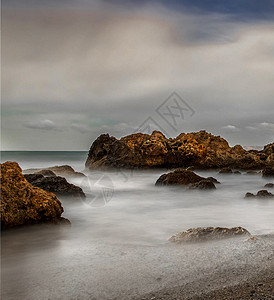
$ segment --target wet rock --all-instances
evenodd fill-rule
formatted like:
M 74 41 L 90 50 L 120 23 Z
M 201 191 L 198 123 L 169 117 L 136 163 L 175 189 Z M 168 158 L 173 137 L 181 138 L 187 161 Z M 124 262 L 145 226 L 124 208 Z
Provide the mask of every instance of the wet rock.
M 62 165 L 64 166 L 57 166 L 46 168 L 46 170 L 49 170 L 55 173 L 56 175 L 66 177 L 77 177 L 82 178 L 86 177 L 83 173 L 79 172 L 76 172 L 71 166 L 67 165 Z
M 258 191 L 256 195 L 251 193 L 250 192 L 246 193 L 245 198 L 269 198 L 274 197 L 274 195 L 266 190 L 261 190 L 259 191 Z
M 166 138 L 160 131 L 154 131 L 151 135 L 139 133 L 129 135 L 120 139 L 104 134 L 98 137 L 92 144 L 85 164 L 87 169 L 126 168 L 176 168 L 181 167 L 185 168 L 189 167 L 197 169 L 202 168 L 216 168 L 257 169 L 265 167 L 267 165 L 274 165 L 274 153 L 273 147 L 265 147 L 264 150 L 254 152 L 246 151 L 239 144 L 231 148 L 227 141 L 219 136 L 215 136 L 205 131 L 189 133 L 182 133 L 175 138 Z
M 216 188 L 213 182 L 209 180 L 202 180 L 196 183 L 191 184 L 189 187 L 189 189 L 194 189 L 207 190 L 216 189 Z
M 234 171 L 233 174 L 240 175 L 241 175 L 241 172 L 239 171 Z
M 33 174 L 25 174 L 24 176 L 27 181 L 31 183 L 35 181 L 36 180 L 40 179 L 44 177 L 42 174 L 35 173 Z
M 25 174 L 41 174 L 45 176 L 56 176 L 54 175 L 65 177 L 76 177 L 83 178 L 87 177 L 82 173 L 80 172 L 76 172 L 71 166 L 67 165 L 63 165 L 61 166 L 57 166 L 39 169 L 27 169 L 22 172 Z
M 250 170 L 245 173 L 248 175 L 257 175 L 261 173 L 259 172 L 254 170 Z
M 257 196 L 252 193 L 248 192 L 245 194 L 245 198 L 253 198 Z
M 233 172 L 231 168 L 224 168 L 220 170 L 219 173 L 222 174 L 232 174 Z
M 274 177 L 274 167 L 269 167 L 265 168 L 262 172 L 262 176 L 265 177 Z
M 256 196 L 259 197 L 274 197 L 274 195 L 266 190 L 261 190 L 259 191 L 258 191 Z
M 53 177 L 57 175 L 52 171 L 48 169 L 44 169 L 42 170 L 41 170 L 33 174 L 40 174 L 46 177 Z
M 208 180 L 214 183 L 219 184 L 221 183 L 216 179 L 213 177 L 207 177 L 206 180 Z
M 265 186 L 265 187 L 270 188 L 274 188 L 274 183 L 267 183 Z
M 187 185 L 200 182 L 201 180 L 205 180 L 206 179 L 198 175 L 191 171 L 184 169 L 176 169 L 176 170 L 166 174 L 161 175 L 157 180 L 155 185 Z
M 200 242 L 214 240 L 218 240 L 227 238 L 245 236 L 243 237 L 250 236 L 250 233 L 245 229 L 241 227 L 226 228 L 218 227 L 199 227 L 197 228 L 191 228 L 184 232 L 181 232 L 173 236 L 169 239 L 169 241 L 180 244 L 181 243 L 187 243 Z
M 58 196 L 71 196 L 76 197 L 85 198 L 85 194 L 81 188 L 73 184 L 68 183 L 66 179 L 63 177 L 58 176 L 46 177 L 40 174 L 32 174 L 28 175 L 25 175 L 25 177 L 32 185 L 40 188 L 46 191 L 52 192 Z M 36 175 L 36 177 L 31 177 L 31 175 Z M 38 179 L 37 175 L 39 175 Z
M 61 216 L 63 212 L 63 208 L 56 195 L 33 186 L 25 179 L 19 166 L 16 162 L 7 162 L 2 164 L 1 165 L 1 221 L 2 229 L 23 225 L 42 223 L 54 223 L 56 224 L 63 220 Z

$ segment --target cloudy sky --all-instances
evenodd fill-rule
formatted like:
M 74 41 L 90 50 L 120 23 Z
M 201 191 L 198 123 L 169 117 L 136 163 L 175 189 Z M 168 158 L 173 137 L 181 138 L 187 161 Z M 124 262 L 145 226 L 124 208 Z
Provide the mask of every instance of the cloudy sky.
M 108 132 L 118 138 L 136 131 L 163 130 L 168 137 L 175 137 L 181 132 L 197 131 L 203 129 L 226 138 L 231 145 L 263 145 L 274 141 L 274 0 L 210 0 L 115 1 L 97 0 L 2 0 L 2 150 L 88 150 L 93 140 L 99 135 Z

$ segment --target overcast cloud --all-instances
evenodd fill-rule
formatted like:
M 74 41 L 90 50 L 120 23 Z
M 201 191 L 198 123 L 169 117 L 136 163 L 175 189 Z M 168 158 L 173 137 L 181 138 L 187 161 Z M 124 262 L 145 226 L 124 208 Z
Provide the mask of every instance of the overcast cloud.
M 274 20 L 236 20 L 232 16 L 214 12 L 191 11 L 187 9 L 175 10 L 156 3 L 139 5 L 116 5 L 102 1 L 74 1 L 67 2 L 74 8 L 63 5 L 56 8 L 52 1 L 42 2 L 42 8 L 35 7 L 32 1 L 21 3 L 12 1 L 3 6 L 2 20 L 3 26 L 2 43 L 2 140 L 4 149 L 39 150 L 88 150 L 91 143 L 99 134 L 107 132 L 118 137 L 131 133 L 149 117 L 153 120 L 170 136 L 175 136 L 180 133 L 205 129 L 226 138 L 230 144 L 259 145 L 273 142 L 274 134 L 273 116 L 274 112 L 274 71 Z M 195 112 L 191 117 L 188 113 L 176 125 L 176 131 L 154 110 L 175 90 Z

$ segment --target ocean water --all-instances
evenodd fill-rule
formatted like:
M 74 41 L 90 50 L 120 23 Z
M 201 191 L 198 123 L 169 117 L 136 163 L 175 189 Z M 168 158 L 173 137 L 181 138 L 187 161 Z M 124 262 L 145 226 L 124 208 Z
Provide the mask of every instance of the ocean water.
M 97 171 L 90 172 L 84 171 L 87 176 L 85 179 L 71 179 L 71 182 L 81 186 L 87 195 L 86 200 L 60 198 L 64 208 L 64 216 L 72 222 L 71 227 L 41 225 L 11 230 L 2 233 L 2 296 L 6 299 L 113 299 L 127 293 L 136 293 L 140 291 L 150 291 L 153 285 L 145 286 L 152 268 L 155 276 L 168 270 L 167 252 L 174 251 L 169 248 L 168 238 L 180 231 L 199 226 L 243 226 L 255 235 L 270 234 L 274 232 L 274 199 L 244 199 L 245 193 L 261 190 L 268 181 L 259 175 L 248 175 L 244 172 L 240 175 L 231 175 L 219 174 L 215 171 L 197 171 L 196 173 L 204 177 L 213 176 L 221 182 L 214 191 L 204 191 L 188 190 L 182 187 L 156 187 L 155 183 L 158 177 L 168 170 L 138 171 L 129 171 L 117 170 L 105 172 Z M 2 152 L 1 161 L 17 161 L 23 169 L 46 167 L 65 164 L 71 165 L 77 171 L 83 171 L 87 152 Z M 181 250 L 176 250 L 174 255 L 182 255 Z M 159 253 L 153 258 L 152 252 Z M 190 263 L 188 272 L 192 272 Z M 118 271 L 120 279 L 115 277 Z

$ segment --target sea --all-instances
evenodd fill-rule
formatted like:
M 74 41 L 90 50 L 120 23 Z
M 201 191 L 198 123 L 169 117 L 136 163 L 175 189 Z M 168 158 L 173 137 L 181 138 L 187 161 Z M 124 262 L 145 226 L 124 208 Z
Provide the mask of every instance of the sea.
M 63 217 L 70 220 L 72 226 L 40 225 L 13 229 L 2 232 L 2 299 L 127 299 L 127 295 L 132 295 L 151 291 L 156 286 L 174 285 L 179 279 L 184 280 L 197 269 L 198 258 L 194 264 L 182 265 L 183 252 L 179 249 L 170 248 L 169 238 L 176 233 L 195 227 L 214 226 L 228 227 L 241 226 L 245 228 L 253 235 L 265 235 L 274 233 L 274 199 L 245 199 L 245 192 L 256 193 L 272 180 L 262 178 L 261 174 L 249 175 L 243 170 L 241 175 L 231 174 L 218 174 L 217 170 L 196 171 L 196 173 L 204 177 L 214 176 L 221 184 L 216 184 L 216 190 L 207 191 L 189 190 L 183 187 L 160 187 L 154 185 L 159 176 L 169 171 L 164 169 L 150 170 L 133 170 L 89 171 L 85 170 L 85 161 L 89 152 L 82 151 L 1 151 L 1 162 L 10 161 L 18 162 L 23 171 L 32 168 L 42 168 L 59 165 L 70 165 L 77 171 L 85 173 L 86 177 L 70 179 L 71 183 L 81 186 L 87 196 L 86 199 L 72 199 L 60 198 L 64 209 Z M 175 276 L 165 281 L 154 279 L 165 275 L 168 270 L 173 270 Z M 202 251 L 208 251 L 208 259 L 221 254 L 206 248 Z M 227 250 L 224 255 L 228 256 L 232 253 Z M 191 255 L 190 247 L 185 253 Z M 201 261 L 198 268 L 204 268 Z

